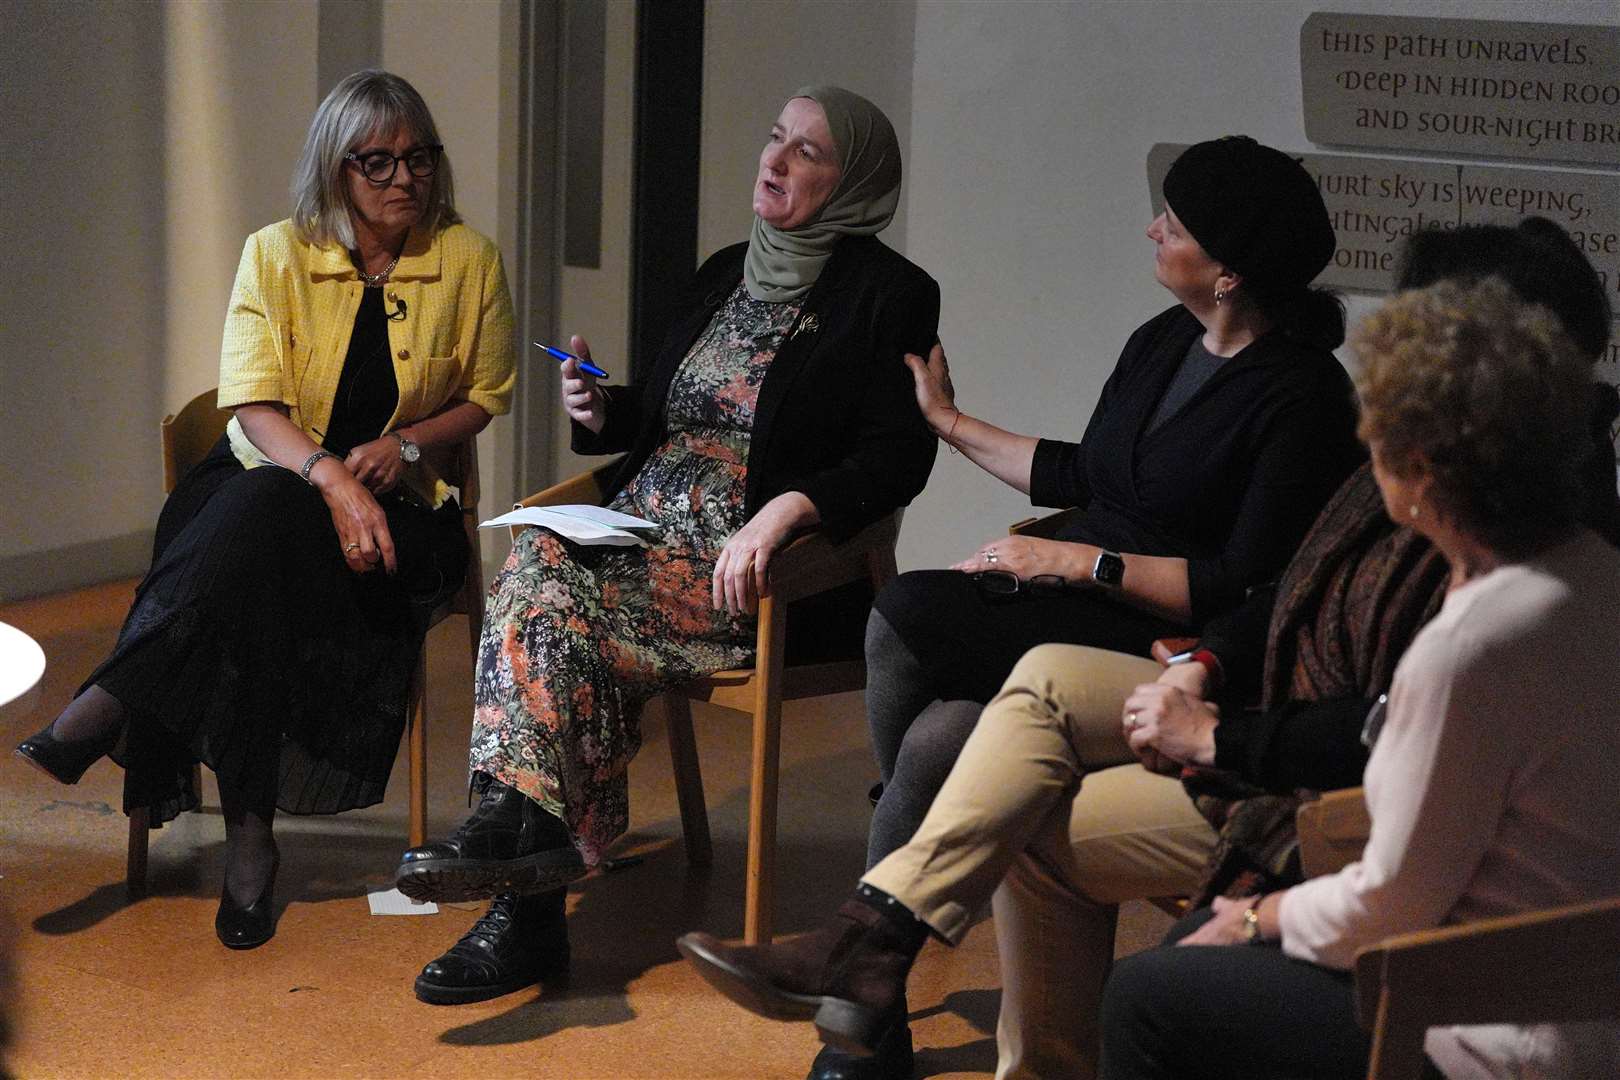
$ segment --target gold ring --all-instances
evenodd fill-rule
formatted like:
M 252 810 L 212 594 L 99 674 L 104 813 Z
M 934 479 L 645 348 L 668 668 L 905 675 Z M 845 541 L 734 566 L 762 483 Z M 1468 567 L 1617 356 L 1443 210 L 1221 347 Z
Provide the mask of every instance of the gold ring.
M 361 545 L 357 542 L 351 542 L 344 547 L 345 554 L 359 549 Z

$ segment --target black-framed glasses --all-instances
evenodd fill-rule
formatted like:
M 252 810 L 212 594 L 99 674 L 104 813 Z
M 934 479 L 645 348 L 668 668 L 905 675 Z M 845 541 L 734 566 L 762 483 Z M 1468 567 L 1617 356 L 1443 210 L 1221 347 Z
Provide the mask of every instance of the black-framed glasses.
M 1055 595 L 1068 587 L 1068 581 L 1060 575 L 1042 574 L 1024 581 L 1011 571 L 998 569 L 975 572 L 971 576 L 979 588 L 988 595 L 1011 596 L 1021 591 L 1036 595 Z
M 443 148 L 442 143 L 412 147 L 402 157 L 380 150 L 359 154 L 351 152 L 344 155 L 345 160 L 356 163 L 367 180 L 376 185 L 386 184 L 393 179 L 399 163 L 403 162 L 411 175 L 420 178 L 427 178 L 435 174 Z

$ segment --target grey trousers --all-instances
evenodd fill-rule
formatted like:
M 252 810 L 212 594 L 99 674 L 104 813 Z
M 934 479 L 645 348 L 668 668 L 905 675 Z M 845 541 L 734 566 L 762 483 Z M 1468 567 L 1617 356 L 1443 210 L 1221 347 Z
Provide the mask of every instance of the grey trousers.
M 868 687 L 866 695 L 869 727 L 884 789 L 870 825 L 867 869 L 911 839 L 923 820 L 977 722 L 983 706 L 975 701 L 935 701 L 917 660 L 883 615 L 874 610 L 869 618 L 866 641 Z

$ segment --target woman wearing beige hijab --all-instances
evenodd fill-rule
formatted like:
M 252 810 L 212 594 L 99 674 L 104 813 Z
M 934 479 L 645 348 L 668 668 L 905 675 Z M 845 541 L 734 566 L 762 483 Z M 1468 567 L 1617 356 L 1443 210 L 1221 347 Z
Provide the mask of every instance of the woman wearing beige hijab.
M 648 549 L 579 547 L 537 527 L 522 534 L 492 590 L 480 647 L 470 765 L 483 801 L 450 839 L 407 851 L 395 879 L 407 896 L 439 900 L 494 898 L 489 913 L 415 981 L 418 998 L 438 1005 L 486 1000 L 534 984 L 568 963 L 563 887 L 594 865 L 628 825 L 626 766 L 638 748 L 642 703 L 670 687 L 717 670 L 752 664 L 755 606 L 773 554 L 794 531 L 815 525 L 834 539 L 850 535 L 915 497 L 930 472 L 936 445 L 917 408 L 904 354 L 926 351 L 935 339 L 940 295 L 933 279 L 874 238 L 894 216 L 901 179 L 898 143 L 888 119 L 868 101 L 839 87 L 806 87 L 784 105 L 759 159 L 751 238 L 711 256 L 688 291 L 687 315 L 673 326 L 645 382 L 602 387 L 571 360 L 563 366 L 562 396 L 579 453 L 628 453 L 613 481 L 611 506 L 658 523 L 661 535 Z M 850 624 L 858 629 L 867 605 L 857 602 Z M 574 352 L 589 357 L 588 344 L 575 336 Z

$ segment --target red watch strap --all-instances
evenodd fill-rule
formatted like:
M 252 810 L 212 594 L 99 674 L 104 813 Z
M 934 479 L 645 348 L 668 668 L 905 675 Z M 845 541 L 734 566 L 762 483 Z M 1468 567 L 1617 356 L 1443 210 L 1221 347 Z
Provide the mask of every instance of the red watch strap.
M 1190 661 L 1201 663 L 1206 668 L 1207 676 L 1207 689 L 1212 694 L 1219 693 L 1224 686 L 1225 680 L 1224 670 L 1218 657 L 1212 652 L 1205 648 L 1197 648 L 1191 653 Z

